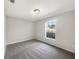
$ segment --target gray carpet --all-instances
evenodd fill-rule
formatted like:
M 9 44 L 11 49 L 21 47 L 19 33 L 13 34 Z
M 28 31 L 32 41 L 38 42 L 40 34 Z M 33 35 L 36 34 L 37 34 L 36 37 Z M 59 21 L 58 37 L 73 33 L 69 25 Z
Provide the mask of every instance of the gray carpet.
M 4 59 L 75 59 L 75 58 L 74 54 L 71 53 L 55 47 L 54 46 L 50 46 L 50 45 L 44 43 L 37 40 L 29 40 L 31 41 L 22 42 L 10 45 L 9 44 L 6 48 L 5 56 Z

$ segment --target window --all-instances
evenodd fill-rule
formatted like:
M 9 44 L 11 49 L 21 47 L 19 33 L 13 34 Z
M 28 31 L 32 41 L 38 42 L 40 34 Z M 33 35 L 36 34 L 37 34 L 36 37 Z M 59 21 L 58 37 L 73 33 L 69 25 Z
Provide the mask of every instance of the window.
M 56 20 L 51 20 L 53 21 L 47 21 L 45 24 L 45 36 L 46 38 L 50 38 L 55 39 L 56 37 Z

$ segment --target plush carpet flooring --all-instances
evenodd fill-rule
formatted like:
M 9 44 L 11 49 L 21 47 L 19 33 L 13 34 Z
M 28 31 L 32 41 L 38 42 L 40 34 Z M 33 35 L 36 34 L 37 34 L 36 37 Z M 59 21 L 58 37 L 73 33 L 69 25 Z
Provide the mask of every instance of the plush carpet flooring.
M 45 43 L 41 42 L 37 40 L 32 40 L 28 41 L 17 43 L 10 45 L 9 44 L 6 48 L 5 56 L 4 59 L 75 59 L 75 58 L 74 54 L 71 53 L 58 48 L 53 46 L 51 46 Z

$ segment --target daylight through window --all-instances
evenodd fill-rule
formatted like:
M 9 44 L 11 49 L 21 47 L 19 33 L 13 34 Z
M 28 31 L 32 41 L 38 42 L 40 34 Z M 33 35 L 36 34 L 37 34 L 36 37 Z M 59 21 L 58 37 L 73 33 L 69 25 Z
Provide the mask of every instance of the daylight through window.
M 56 37 L 56 20 L 51 20 L 53 21 L 47 21 L 45 24 L 45 34 L 46 38 L 50 38 L 55 39 Z

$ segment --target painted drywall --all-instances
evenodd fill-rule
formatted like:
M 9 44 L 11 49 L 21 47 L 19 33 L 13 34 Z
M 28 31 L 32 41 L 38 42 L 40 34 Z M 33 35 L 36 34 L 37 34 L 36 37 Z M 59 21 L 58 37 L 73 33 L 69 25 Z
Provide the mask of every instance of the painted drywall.
M 16 43 L 19 42 L 29 40 L 34 38 L 34 23 L 32 21 L 28 21 L 20 19 L 19 19 L 12 17 L 6 16 L 5 19 L 5 45 L 10 44 Z
M 70 12 L 63 13 L 63 14 L 52 17 L 50 17 L 47 19 L 42 20 L 38 21 L 36 21 L 36 27 L 35 25 L 36 29 L 36 39 L 46 42 L 50 44 L 61 48 L 72 52 L 75 52 L 75 47 L 74 49 L 75 45 L 75 30 L 74 32 L 75 28 L 74 30 L 75 26 L 74 23 L 75 25 L 75 12 L 73 11 L 68 11 Z M 49 20 L 56 20 L 57 21 L 56 28 L 56 39 L 49 39 L 45 38 L 45 22 Z

